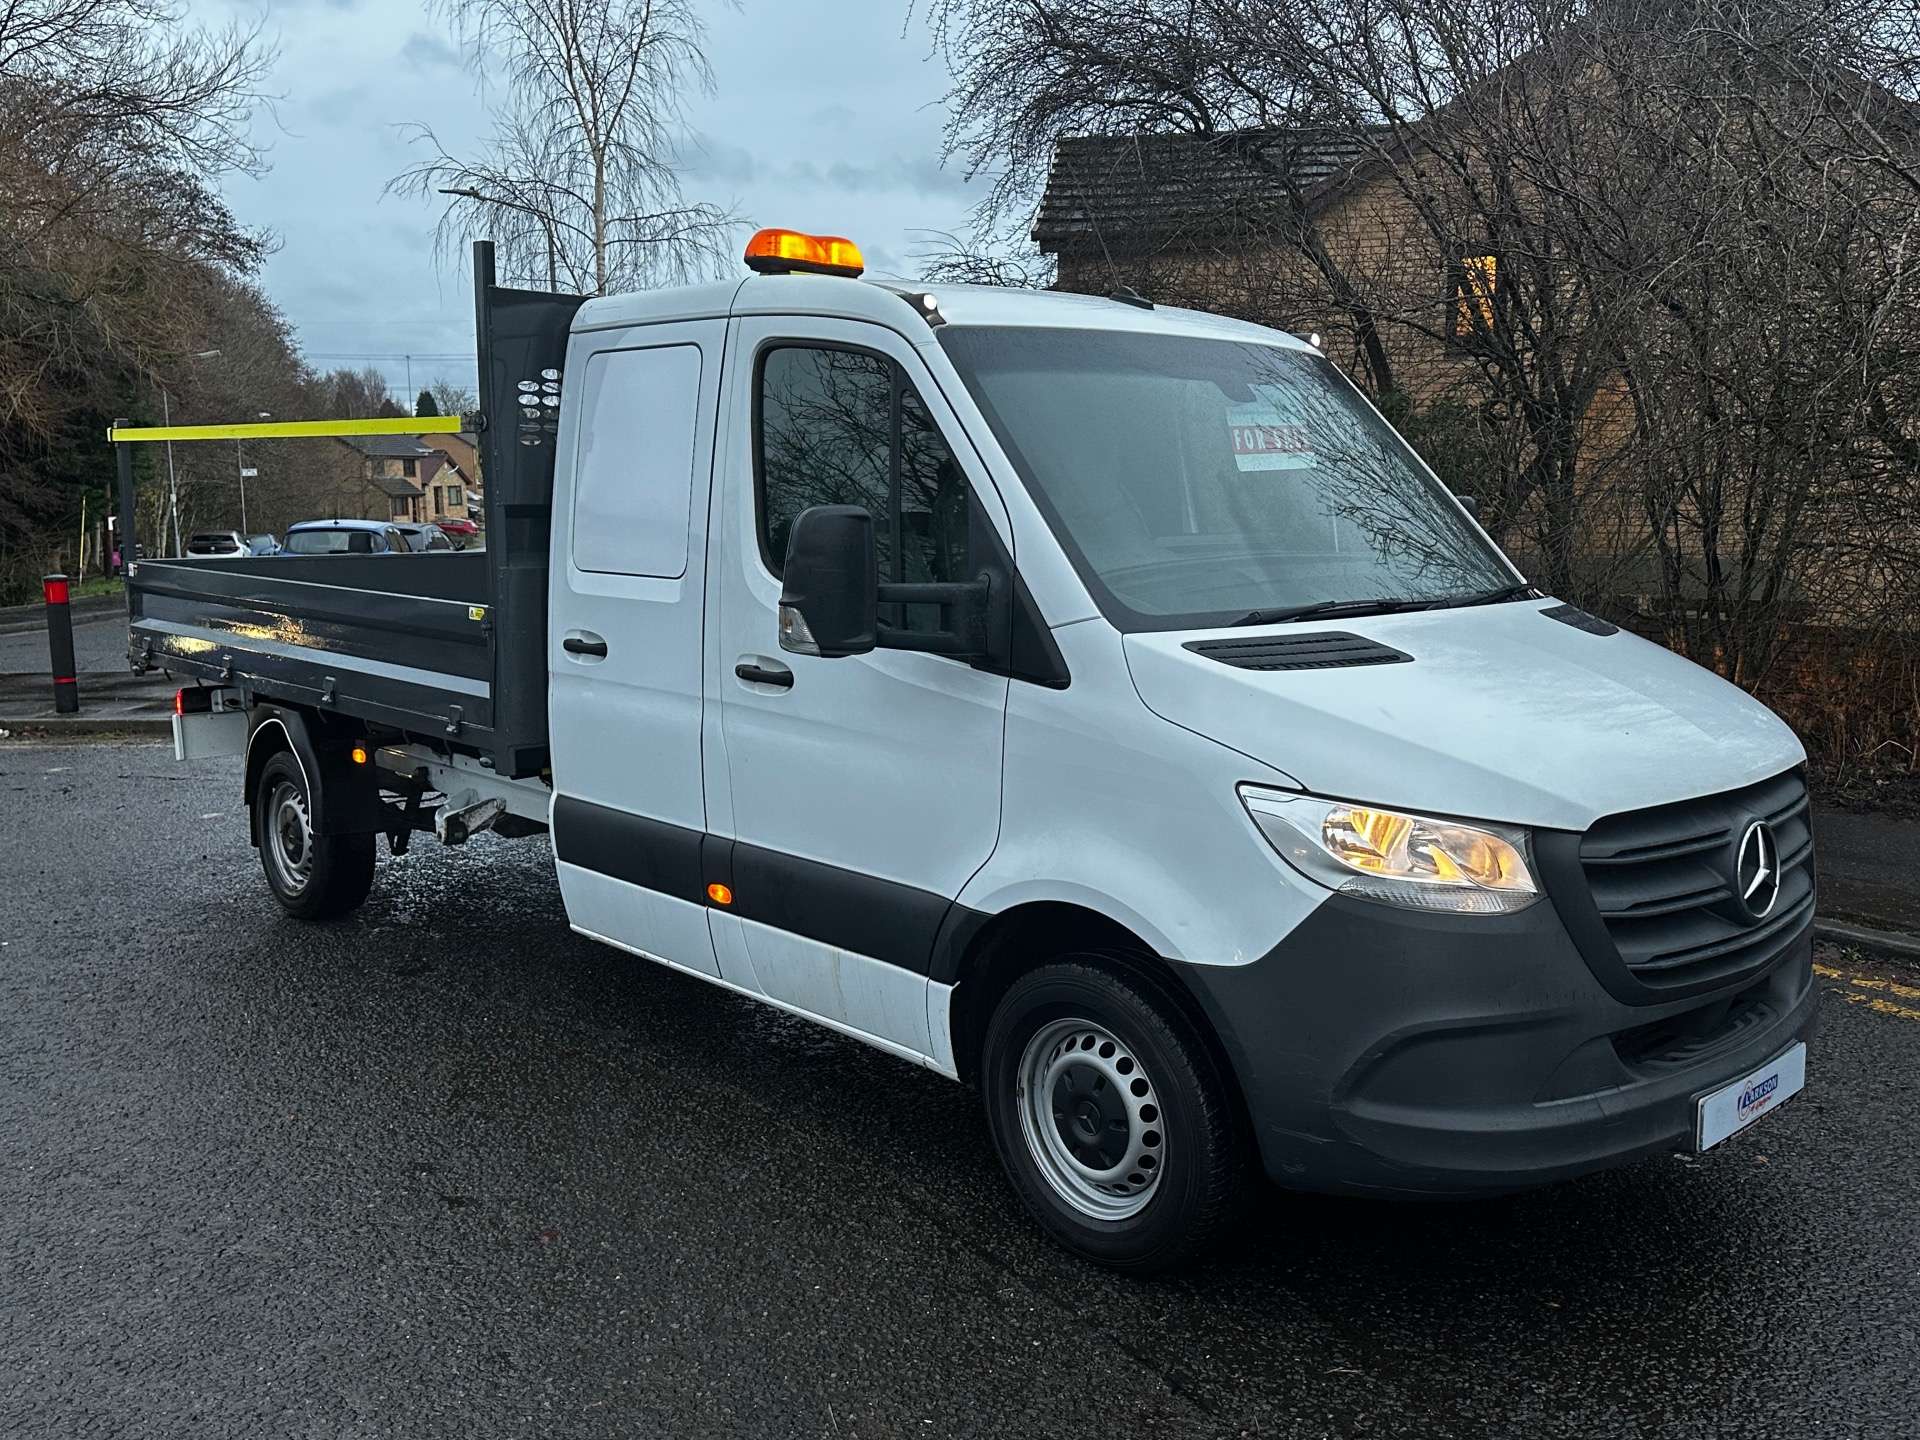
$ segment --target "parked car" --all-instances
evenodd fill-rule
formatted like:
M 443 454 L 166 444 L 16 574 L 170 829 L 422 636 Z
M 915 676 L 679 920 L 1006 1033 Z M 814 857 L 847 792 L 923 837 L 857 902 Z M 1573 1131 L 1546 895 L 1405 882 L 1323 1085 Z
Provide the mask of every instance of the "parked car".
M 234 530 L 196 532 L 190 535 L 185 548 L 188 555 L 209 557 L 216 556 L 240 557 L 255 553 L 251 548 L 247 537 Z
M 455 549 L 464 549 L 479 536 L 479 527 L 472 519 L 453 517 L 449 517 L 437 522 L 439 529 L 444 532 Z
M 247 535 L 246 540 L 251 553 L 256 556 L 271 556 L 281 553 L 282 548 L 279 542 L 273 535 L 266 533 Z
M 436 551 L 449 551 L 456 548 L 441 526 L 430 523 L 397 523 L 392 527 L 401 532 L 412 550 L 417 552 Z
M 352 519 L 301 521 L 288 529 L 281 553 L 295 555 L 353 554 L 413 554 L 413 547 L 400 526 L 388 521 Z

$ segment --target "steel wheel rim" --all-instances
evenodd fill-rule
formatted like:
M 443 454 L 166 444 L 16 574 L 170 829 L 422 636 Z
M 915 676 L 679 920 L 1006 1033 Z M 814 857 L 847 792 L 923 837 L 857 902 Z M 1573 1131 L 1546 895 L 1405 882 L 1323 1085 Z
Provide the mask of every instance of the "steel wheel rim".
M 306 797 L 291 781 L 282 780 L 276 784 L 269 798 L 263 839 L 277 878 L 286 894 L 297 895 L 303 891 L 311 876 L 313 861 L 313 835 Z
M 1073 1016 L 1043 1025 L 1024 1046 L 1017 1072 L 1016 1101 L 1023 1137 L 1038 1170 L 1056 1194 L 1079 1212 L 1099 1221 L 1116 1222 L 1138 1215 L 1153 1199 L 1164 1171 L 1167 1142 L 1166 1127 L 1153 1081 L 1133 1051 L 1101 1024 Z

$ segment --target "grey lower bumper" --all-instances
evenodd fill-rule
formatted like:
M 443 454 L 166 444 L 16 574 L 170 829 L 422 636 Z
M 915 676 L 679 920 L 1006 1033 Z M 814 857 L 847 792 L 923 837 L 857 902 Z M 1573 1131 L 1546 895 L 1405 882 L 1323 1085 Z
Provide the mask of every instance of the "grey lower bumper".
M 1665 1004 L 1625 1005 L 1602 987 L 1545 900 L 1511 917 L 1430 917 L 1335 895 L 1269 954 L 1247 966 L 1190 966 L 1184 972 L 1221 1033 L 1245 1095 L 1265 1168 L 1275 1180 L 1295 1188 L 1401 1194 L 1454 1194 L 1511 1190 L 1599 1169 L 1649 1153 L 1692 1147 L 1696 1097 L 1761 1065 L 1812 1029 L 1818 995 L 1811 986 L 1811 926 L 1764 972 L 1722 991 Z

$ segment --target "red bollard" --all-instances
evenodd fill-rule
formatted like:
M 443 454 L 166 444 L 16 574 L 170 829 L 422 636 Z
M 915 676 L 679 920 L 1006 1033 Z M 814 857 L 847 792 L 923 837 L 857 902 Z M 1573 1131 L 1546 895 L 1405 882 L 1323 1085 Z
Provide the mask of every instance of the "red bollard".
M 60 714 L 77 713 L 79 705 L 68 579 L 63 573 L 43 577 L 43 590 L 46 606 L 55 709 Z

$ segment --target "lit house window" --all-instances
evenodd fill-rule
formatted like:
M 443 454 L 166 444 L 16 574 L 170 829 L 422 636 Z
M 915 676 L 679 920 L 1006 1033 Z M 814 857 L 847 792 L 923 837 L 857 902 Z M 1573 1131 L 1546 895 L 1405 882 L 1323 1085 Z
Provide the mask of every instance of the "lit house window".
M 1451 333 L 1454 339 L 1465 339 L 1492 332 L 1496 318 L 1500 276 L 1497 258 L 1491 254 L 1462 256 L 1453 269 Z

